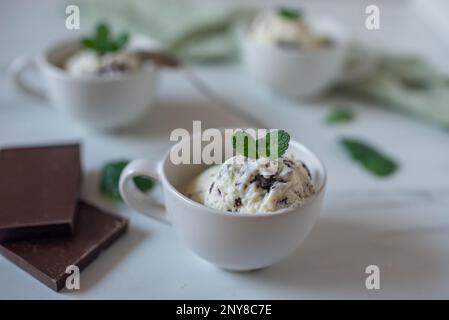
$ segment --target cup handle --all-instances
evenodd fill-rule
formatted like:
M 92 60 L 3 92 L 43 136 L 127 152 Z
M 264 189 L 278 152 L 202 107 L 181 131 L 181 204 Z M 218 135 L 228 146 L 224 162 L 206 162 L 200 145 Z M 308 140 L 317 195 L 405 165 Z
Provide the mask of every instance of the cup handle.
M 160 214 L 158 210 L 153 210 L 163 207 L 162 204 L 155 201 L 137 188 L 133 180 L 136 176 L 144 176 L 158 181 L 160 180 L 154 168 L 154 164 L 148 160 L 144 159 L 138 159 L 131 162 L 125 167 L 120 176 L 119 187 L 120 193 L 122 197 L 127 205 L 141 213 L 165 223 L 170 223 L 166 212 Z
M 16 88 L 23 93 L 35 99 L 43 101 L 47 100 L 47 96 L 43 89 L 38 88 L 35 86 L 30 84 L 25 81 L 23 76 L 26 71 L 33 69 L 37 69 L 36 61 L 34 58 L 20 57 L 15 59 L 12 63 L 9 68 L 9 76 L 10 80 Z

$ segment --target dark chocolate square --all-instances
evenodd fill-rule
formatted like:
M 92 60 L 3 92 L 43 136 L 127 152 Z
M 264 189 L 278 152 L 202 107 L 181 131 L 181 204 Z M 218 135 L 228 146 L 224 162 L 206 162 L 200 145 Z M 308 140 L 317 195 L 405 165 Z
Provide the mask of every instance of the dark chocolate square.
M 4 149 L 0 149 L 0 241 L 28 239 L 39 237 L 68 235 L 72 233 L 75 212 L 80 190 L 81 178 L 80 149 L 78 144 L 66 145 Z
M 126 231 L 128 222 L 126 218 L 120 217 L 106 212 L 84 202 L 79 202 L 76 219 L 75 230 L 73 235 L 66 237 L 57 238 L 53 237 L 44 239 L 24 240 L 0 244 L 0 253 L 21 268 L 52 289 L 58 291 L 64 287 L 66 279 L 71 273 L 66 273 L 67 266 L 76 265 L 81 271 L 91 262 L 106 248 L 110 245 Z M 81 276 L 81 286 L 83 285 Z

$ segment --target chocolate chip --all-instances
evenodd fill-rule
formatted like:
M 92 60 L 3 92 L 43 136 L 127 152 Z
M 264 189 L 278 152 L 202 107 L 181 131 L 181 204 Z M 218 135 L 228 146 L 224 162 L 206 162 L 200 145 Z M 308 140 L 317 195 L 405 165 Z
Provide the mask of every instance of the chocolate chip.
M 288 200 L 286 197 L 278 201 L 278 204 L 282 204 L 286 206 L 287 206 L 288 202 Z
M 314 187 L 312 184 L 308 183 L 306 186 L 306 189 L 308 193 L 313 194 L 315 192 Z
M 218 188 L 217 187 L 218 194 L 221 195 L 222 195 L 222 193 L 220 189 Z
M 97 73 L 100 75 L 102 75 L 115 72 L 125 72 L 129 70 L 129 68 L 127 64 L 122 62 L 118 62 L 114 61 L 108 65 L 106 65 L 98 69 Z
M 210 186 L 209 190 L 209 194 L 211 194 L 214 184 L 214 182 L 212 182 L 212 184 Z
M 242 206 L 242 202 L 240 197 L 239 197 L 235 199 L 234 204 L 235 207 L 238 208 Z
M 294 166 L 294 162 L 292 160 L 288 159 L 283 159 L 284 164 L 288 167 L 291 168 Z
M 312 178 L 310 171 L 306 165 L 302 162 L 301 163 L 303 167 L 306 171 L 309 178 L 309 179 L 313 179 Z
M 258 187 L 267 191 L 269 191 L 273 185 L 277 180 L 273 177 L 275 176 L 271 176 L 267 178 L 266 178 L 258 173 L 250 182 L 251 183 L 255 183 L 257 187 Z

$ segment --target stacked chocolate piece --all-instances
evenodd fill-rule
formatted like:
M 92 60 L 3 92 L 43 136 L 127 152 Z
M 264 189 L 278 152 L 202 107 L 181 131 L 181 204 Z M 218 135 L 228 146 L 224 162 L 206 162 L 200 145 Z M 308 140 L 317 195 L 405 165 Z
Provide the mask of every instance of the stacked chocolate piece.
M 99 255 L 101 251 L 111 244 L 126 231 L 128 221 L 124 218 L 105 212 L 79 199 L 81 182 L 80 148 L 78 144 L 53 146 L 6 149 L 0 149 L 0 253 L 52 289 L 58 291 L 65 286 L 65 282 L 70 273 L 66 271 L 68 267 L 75 266 L 81 270 Z

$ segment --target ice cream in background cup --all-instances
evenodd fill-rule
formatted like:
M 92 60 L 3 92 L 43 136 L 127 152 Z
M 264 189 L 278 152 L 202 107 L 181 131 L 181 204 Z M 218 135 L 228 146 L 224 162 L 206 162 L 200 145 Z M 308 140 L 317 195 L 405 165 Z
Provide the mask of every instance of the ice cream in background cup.
M 267 10 L 262 12 L 255 17 L 250 26 L 249 31 L 251 37 L 258 42 L 273 46 L 285 47 L 285 49 L 306 50 L 318 50 L 332 46 L 333 37 L 324 30 L 319 30 L 301 11 L 290 9 L 281 8 L 277 10 Z
M 248 73 L 256 80 L 275 92 L 293 98 L 310 98 L 321 94 L 333 84 L 341 75 L 347 55 L 349 44 L 349 33 L 342 23 L 328 16 L 310 15 L 301 11 L 280 8 L 266 10 L 259 13 L 249 26 L 241 26 L 239 34 L 239 39 L 242 61 Z
M 160 69 L 156 63 L 138 60 L 137 51 L 157 49 L 156 45 L 141 35 L 132 35 L 127 46 L 122 39 L 123 47 L 113 51 L 100 55 L 96 51 L 83 46 L 83 41 L 92 40 L 91 38 L 70 37 L 57 40 L 51 44 L 35 57 L 19 57 L 12 62 L 9 71 L 10 80 L 18 90 L 36 100 L 49 103 L 56 109 L 68 115 L 81 124 L 89 128 L 101 131 L 112 131 L 130 126 L 137 122 L 153 107 L 156 96 Z M 41 81 L 28 81 L 27 76 L 34 68 L 39 73 Z
M 298 142 L 291 140 L 288 150 L 274 174 L 268 175 L 270 161 L 260 160 L 235 161 L 231 164 L 229 158 L 212 170 L 211 165 L 186 163 L 174 164 L 170 159 L 170 153 L 190 145 L 195 136 L 188 140 L 180 142 L 172 147 L 158 164 L 146 159 L 138 159 L 132 162 L 124 169 L 120 178 L 120 192 L 125 202 L 131 207 L 144 214 L 173 225 L 180 237 L 195 254 L 213 264 L 226 269 L 240 271 L 259 269 L 274 264 L 294 252 L 310 232 L 318 217 L 323 200 L 326 183 L 326 174 L 324 166 L 315 154 Z M 132 181 L 137 176 L 146 176 L 159 180 L 163 190 L 165 211 L 161 211 L 154 199 L 138 190 Z M 217 185 L 212 186 L 211 197 L 204 203 L 198 198 L 194 199 L 185 194 L 195 180 L 199 186 L 209 188 L 214 181 Z M 244 181 L 252 185 L 247 193 L 233 186 Z M 218 189 L 222 184 L 224 189 L 219 191 L 229 193 L 226 199 L 217 198 Z M 222 155 L 232 142 L 227 140 L 222 143 Z M 260 201 L 274 185 L 273 194 L 268 195 L 267 202 Z M 228 210 L 228 204 L 238 205 L 234 210 Z M 218 178 L 217 174 L 221 171 L 227 177 Z M 200 146 L 203 148 L 210 142 L 202 141 Z M 291 159 L 297 160 L 290 164 Z

